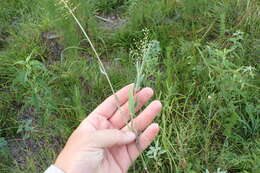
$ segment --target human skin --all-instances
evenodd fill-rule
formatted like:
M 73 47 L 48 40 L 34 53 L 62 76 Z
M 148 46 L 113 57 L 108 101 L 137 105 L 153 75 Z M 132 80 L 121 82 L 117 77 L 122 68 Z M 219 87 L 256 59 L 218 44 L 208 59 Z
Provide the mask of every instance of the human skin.
M 119 90 L 116 94 L 119 100 L 120 110 L 118 110 L 117 103 L 114 95 L 110 96 L 82 121 L 78 127 L 72 134 L 68 140 L 64 148 L 56 160 L 55 165 L 67 173 L 126 173 L 133 162 L 140 154 L 145 149 L 149 146 L 159 132 L 159 128 L 158 124 L 152 122 L 155 117 L 160 111 L 162 107 L 160 101 L 152 101 L 134 120 L 134 126 L 135 130 L 142 133 L 138 137 L 124 124 L 131 118 L 128 109 L 128 92 L 133 87 L 133 83 Z M 138 112 L 142 107 L 153 95 L 153 90 L 150 88 L 145 88 L 135 94 L 139 104 L 136 108 Z

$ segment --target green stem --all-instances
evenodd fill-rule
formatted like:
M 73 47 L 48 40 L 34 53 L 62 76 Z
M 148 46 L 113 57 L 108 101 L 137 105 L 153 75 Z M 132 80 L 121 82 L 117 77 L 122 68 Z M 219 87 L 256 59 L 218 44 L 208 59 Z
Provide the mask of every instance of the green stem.
M 74 14 L 72 9 L 69 6 L 66 1 L 62 0 L 61 1 L 64 5 L 66 9 L 67 9 L 74 19 L 82 32 L 86 38 L 90 45 L 92 49 L 93 50 L 103 74 L 105 75 L 106 79 L 108 82 L 111 90 L 115 98 L 118 110 L 119 110 L 121 115 L 123 116 L 122 111 L 120 107 L 120 104 L 118 96 L 116 94 L 111 81 L 105 68 L 92 42 L 87 34 L 85 30 L 81 24 L 78 19 Z M 126 125 L 128 126 L 128 124 L 126 121 Z

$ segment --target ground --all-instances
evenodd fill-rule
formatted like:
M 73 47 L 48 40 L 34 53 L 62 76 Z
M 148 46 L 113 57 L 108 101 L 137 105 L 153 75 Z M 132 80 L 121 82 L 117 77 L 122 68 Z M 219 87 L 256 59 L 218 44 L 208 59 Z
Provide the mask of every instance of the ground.
M 159 63 L 153 74 L 143 84 L 156 90 L 154 99 L 160 99 L 163 105 L 163 110 L 156 120 L 160 124 L 161 132 L 153 144 L 143 154 L 149 172 L 204 173 L 257 173 L 260 169 L 260 34 L 260 4 L 258 0 L 242 0 L 238 1 L 228 0 L 112 0 L 70 0 L 71 6 L 76 7 L 74 11 L 93 42 L 110 76 L 113 86 L 117 89 L 135 81 L 135 67 L 136 57 L 130 53 L 140 49 L 140 42 L 145 39 L 159 41 L 161 50 L 159 57 Z M 92 50 L 72 17 L 57 0 L 9 0 L 0 3 L 0 156 L 0 172 L 16 173 L 43 172 L 53 161 L 63 146 L 72 131 L 101 101 L 112 93 L 104 76 L 101 72 Z M 144 164 L 140 158 L 133 166 L 129 172 L 144 172 Z

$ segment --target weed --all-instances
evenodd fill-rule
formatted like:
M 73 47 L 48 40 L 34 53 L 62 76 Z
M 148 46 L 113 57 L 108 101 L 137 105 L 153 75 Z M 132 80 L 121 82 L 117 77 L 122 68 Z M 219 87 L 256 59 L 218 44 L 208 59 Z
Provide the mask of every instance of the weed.
M 158 163 L 160 164 L 162 160 L 162 155 L 167 151 L 165 151 L 161 148 L 158 140 L 156 141 L 154 146 L 149 147 L 149 149 L 146 154 L 148 158 L 153 159 Z
M 2 148 L 6 146 L 7 146 L 7 140 L 6 142 L 5 138 L 1 137 L 0 140 L 0 148 Z
M 155 68 L 158 63 L 157 57 L 160 50 L 160 47 L 158 41 L 152 41 L 148 43 L 147 41 L 147 37 L 146 36 L 144 40 L 141 44 L 141 62 L 137 61 L 136 63 L 136 67 L 137 75 L 135 84 L 132 90 L 129 91 L 129 110 L 131 118 L 130 117 L 130 122 L 131 126 L 129 126 L 129 129 L 134 132 L 138 137 L 139 135 L 137 131 L 136 131 L 133 123 L 133 119 L 136 117 L 135 112 L 135 108 L 137 105 L 138 101 L 138 99 L 136 104 L 134 97 L 134 96 L 137 91 L 141 88 L 141 84 L 145 77 L 143 73 L 150 75 L 154 73 Z M 108 83 L 113 94 L 114 95 L 117 102 L 118 109 L 120 110 L 119 101 L 111 81 L 105 68 L 103 63 L 100 58 L 92 42 L 86 32 L 77 18 L 74 13 L 75 8 L 71 7 L 73 6 L 69 1 L 61 0 L 60 1 L 69 12 L 72 16 L 80 28 L 90 45 L 98 61 L 99 65 L 100 72 L 105 76 Z M 147 171 L 147 167 L 143 159 L 144 166 Z M 126 122 L 127 126 L 130 123 Z
M 219 167 L 216 172 L 217 173 L 227 173 L 227 171 L 222 171 Z M 205 173 L 210 173 L 208 169 L 206 169 Z
M 33 132 L 34 128 L 32 126 L 32 120 L 25 120 L 23 121 L 22 121 L 17 130 L 18 135 L 19 134 L 22 133 L 23 135 L 23 140 L 25 140 L 29 138 L 31 133 Z

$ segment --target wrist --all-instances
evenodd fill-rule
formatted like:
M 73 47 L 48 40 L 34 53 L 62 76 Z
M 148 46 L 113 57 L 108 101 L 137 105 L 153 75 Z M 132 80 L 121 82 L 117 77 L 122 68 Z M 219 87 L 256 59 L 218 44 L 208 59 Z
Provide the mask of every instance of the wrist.
M 54 164 L 54 166 L 55 166 L 61 170 L 65 173 L 69 173 L 68 170 L 68 164 L 65 163 L 67 163 L 66 158 L 66 157 L 63 157 L 63 151 L 62 151 L 57 158 Z M 63 159 L 65 158 L 65 160 Z
M 64 171 L 57 166 L 56 165 L 52 165 L 43 173 L 66 173 Z

